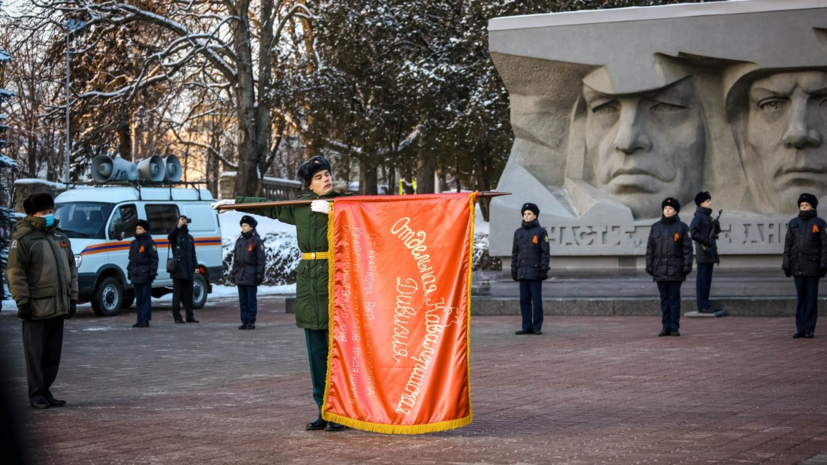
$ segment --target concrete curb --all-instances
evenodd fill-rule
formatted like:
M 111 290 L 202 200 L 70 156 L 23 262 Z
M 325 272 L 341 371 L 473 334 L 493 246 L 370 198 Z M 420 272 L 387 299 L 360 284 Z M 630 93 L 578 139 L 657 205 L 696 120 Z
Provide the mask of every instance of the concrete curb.
M 650 298 L 626 299 L 552 299 L 543 301 L 543 315 L 576 316 L 661 316 L 659 300 Z M 736 298 L 730 299 L 711 300 L 713 307 L 726 311 L 727 316 L 745 316 L 786 317 L 795 316 L 796 300 L 789 298 Z M 477 316 L 520 315 L 519 300 L 514 298 L 472 297 L 471 314 Z M 681 300 L 682 313 L 696 310 L 696 301 L 692 300 Z M 296 298 L 285 298 L 286 313 L 294 313 Z M 827 316 L 827 298 L 819 299 L 819 316 Z

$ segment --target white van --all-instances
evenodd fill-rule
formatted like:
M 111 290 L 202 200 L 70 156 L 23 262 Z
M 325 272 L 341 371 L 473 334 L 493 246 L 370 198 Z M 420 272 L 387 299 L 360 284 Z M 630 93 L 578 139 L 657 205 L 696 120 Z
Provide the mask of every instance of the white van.
M 207 189 L 162 187 L 114 186 L 92 187 L 79 186 L 70 189 L 55 198 L 55 217 L 60 220 L 59 226 L 71 240 L 78 270 L 80 303 L 91 302 L 94 312 L 101 316 L 113 316 L 122 308 L 129 308 L 134 302 L 133 286 L 127 277 L 128 254 L 138 219 L 146 219 L 150 224 L 152 236 L 157 245 L 159 258 L 158 275 L 153 284 L 152 296 L 157 298 L 172 291 L 172 281 L 165 269 L 169 246 L 167 235 L 177 224 L 179 216 L 184 215 L 190 218 L 189 230 L 195 241 L 198 264 L 201 274 L 195 274 L 193 306 L 202 309 L 212 288 L 210 282 L 217 282 L 221 277 L 223 264 L 221 231 L 217 213 L 209 205 L 215 200 Z

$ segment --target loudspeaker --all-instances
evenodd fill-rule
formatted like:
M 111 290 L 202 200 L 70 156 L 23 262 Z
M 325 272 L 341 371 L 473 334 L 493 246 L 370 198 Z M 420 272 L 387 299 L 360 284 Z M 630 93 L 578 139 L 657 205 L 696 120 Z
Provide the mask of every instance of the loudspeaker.
M 180 182 L 182 175 L 182 167 L 180 162 L 178 158 L 174 155 L 170 155 L 163 159 L 166 167 L 164 180 L 167 182 Z
M 92 177 L 96 182 L 119 181 L 133 181 L 137 179 L 137 166 L 133 163 L 126 160 L 117 155 L 114 159 L 106 155 L 102 155 L 95 158 L 92 163 L 91 172 Z
M 137 168 L 139 178 L 154 182 L 163 182 L 165 177 L 166 165 L 163 159 L 160 156 L 154 155 L 139 162 Z

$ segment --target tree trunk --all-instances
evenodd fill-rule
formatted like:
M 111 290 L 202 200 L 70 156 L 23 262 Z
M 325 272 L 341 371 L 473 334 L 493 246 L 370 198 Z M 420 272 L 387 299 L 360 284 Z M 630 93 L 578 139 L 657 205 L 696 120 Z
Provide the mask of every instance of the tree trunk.
M 237 58 L 237 76 L 236 101 L 238 129 L 238 169 L 235 181 L 234 190 L 235 196 L 259 196 L 261 184 L 258 172 L 258 157 L 256 151 L 256 142 L 258 135 L 256 131 L 255 91 L 253 79 L 252 60 L 248 13 L 249 9 L 249 0 L 243 0 L 236 3 L 235 14 L 240 19 L 234 22 L 233 41 L 234 50 Z
M 378 187 L 377 170 L 370 156 L 363 153 L 359 155 L 360 183 L 359 192 L 364 195 L 376 195 L 378 192 Z
M 418 161 L 417 172 L 417 193 L 436 193 L 434 180 L 436 167 L 432 156 L 425 154 L 421 154 Z

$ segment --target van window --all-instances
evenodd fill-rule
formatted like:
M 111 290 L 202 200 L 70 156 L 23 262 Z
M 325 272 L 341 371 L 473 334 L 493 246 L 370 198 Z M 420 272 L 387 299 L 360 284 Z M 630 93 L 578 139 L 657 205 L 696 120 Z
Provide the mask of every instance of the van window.
M 137 210 L 135 204 L 128 204 L 126 205 L 121 205 L 116 208 L 109 225 L 109 239 L 121 240 L 134 237 L 138 218 Z
M 171 232 L 177 225 L 179 214 L 178 206 L 173 204 L 157 204 L 153 205 L 147 204 L 145 208 L 147 216 L 147 221 L 149 222 L 152 234 L 157 235 L 161 234 L 165 235 Z
M 67 203 L 57 204 L 55 210 L 55 218 L 59 220 L 59 227 L 71 238 L 104 238 L 105 222 L 113 208 L 113 205 L 108 203 L 84 202 L 71 202 Z
M 184 212 L 191 220 L 189 227 L 190 232 L 216 231 L 216 225 L 217 213 L 207 204 L 202 205 L 186 204 L 183 207 L 185 211 Z

